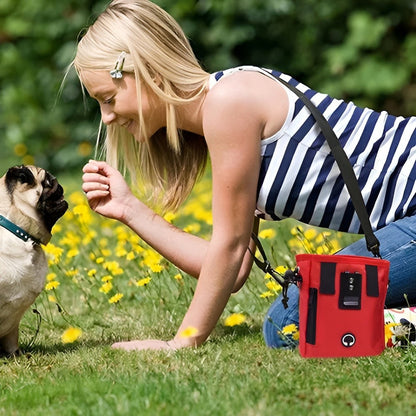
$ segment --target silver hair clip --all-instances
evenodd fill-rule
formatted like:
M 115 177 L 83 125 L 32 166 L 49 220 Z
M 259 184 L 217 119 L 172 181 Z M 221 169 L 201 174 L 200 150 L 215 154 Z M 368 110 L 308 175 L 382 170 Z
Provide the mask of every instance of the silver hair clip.
M 126 54 L 123 50 L 119 56 L 116 62 L 114 69 L 110 71 L 110 76 L 114 79 L 121 79 L 123 76 L 122 72 L 126 56 Z

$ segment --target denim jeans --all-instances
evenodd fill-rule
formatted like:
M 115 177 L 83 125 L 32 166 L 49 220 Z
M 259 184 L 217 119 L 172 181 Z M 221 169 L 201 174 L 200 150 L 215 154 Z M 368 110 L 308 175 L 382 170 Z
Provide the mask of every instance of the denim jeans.
M 380 251 L 382 258 L 390 261 L 389 284 L 386 299 L 386 308 L 397 308 L 411 306 L 416 306 L 416 214 L 411 217 L 406 217 L 390 224 L 375 233 L 380 242 Z M 268 311 L 263 324 L 263 332 L 266 345 L 273 348 L 289 348 L 293 345 L 293 341 L 279 335 L 283 328 L 291 324 L 299 324 L 299 312 L 298 308 L 299 298 L 299 291 L 295 285 L 291 285 L 288 292 L 289 300 L 287 310 L 283 306 L 280 295 L 273 303 Z M 372 257 L 371 253 L 367 250 L 365 240 L 362 239 L 341 250 L 336 254 L 355 255 Z

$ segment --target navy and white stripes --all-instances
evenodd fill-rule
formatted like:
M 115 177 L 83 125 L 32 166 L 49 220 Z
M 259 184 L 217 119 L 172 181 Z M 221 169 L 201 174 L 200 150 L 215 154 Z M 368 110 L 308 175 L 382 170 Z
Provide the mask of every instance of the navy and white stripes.
M 271 137 L 262 141 L 262 162 L 258 187 L 257 215 L 262 218 L 276 220 L 291 217 L 308 224 L 337 230 L 357 233 L 362 231 L 338 168 L 323 135 L 309 111 L 295 94 L 286 88 L 289 99 L 289 112 L 283 128 Z M 314 91 L 279 72 L 252 67 L 240 67 L 212 74 L 211 87 L 223 77 L 240 70 L 258 71 L 268 76 L 278 76 L 296 86 L 315 104 L 332 126 L 356 173 L 373 229 L 378 229 L 395 220 L 414 213 L 416 208 L 416 118 L 393 117 L 385 112 L 378 113 L 374 111 L 357 107 L 352 103 L 348 103 Z

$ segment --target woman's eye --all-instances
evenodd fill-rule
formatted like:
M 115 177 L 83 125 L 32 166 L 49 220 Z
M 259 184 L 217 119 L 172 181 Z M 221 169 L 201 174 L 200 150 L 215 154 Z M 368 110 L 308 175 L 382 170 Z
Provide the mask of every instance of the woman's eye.
M 113 97 L 108 99 L 107 99 L 103 101 L 103 104 L 111 104 L 113 101 Z

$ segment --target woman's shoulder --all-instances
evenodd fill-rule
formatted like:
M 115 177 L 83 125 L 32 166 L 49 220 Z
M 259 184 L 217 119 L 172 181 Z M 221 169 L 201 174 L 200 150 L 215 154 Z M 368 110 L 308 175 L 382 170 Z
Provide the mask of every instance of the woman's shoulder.
M 210 77 L 209 88 L 209 95 L 212 97 L 220 97 L 221 99 L 236 100 L 240 99 L 243 96 L 263 96 L 268 89 L 275 87 L 277 92 L 280 88 L 280 84 L 276 80 L 270 71 L 259 67 L 251 66 L 241 66 L 212 73 Z
M 261 68 L 253 66 L 241 66 L 218 71 L 210 74 L 209 85 L 209 90 L 214 89 L 219 85 L 234 84 L 240 82 L 245 79 L 254 79 L 258 77 L 266 71 Z
M 212 74 L 211 79 L 214 78 L 214 85 L 211 86 L 207 94 L 204 106 L 204 120 L 210 119 L 213 122 L 223 119 L 234 120 L 238 119 L 247 122 L 251 120 L 262 125 L 271 124 L 271 130 L 276 129 L 286 117 L 287 111 L 287 95 L 281 84 L 275 80 L 271 74 L 260 68 L 256 67 L 249 67 L 245 66 L 222 71 Z

